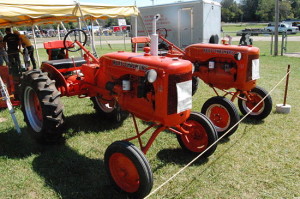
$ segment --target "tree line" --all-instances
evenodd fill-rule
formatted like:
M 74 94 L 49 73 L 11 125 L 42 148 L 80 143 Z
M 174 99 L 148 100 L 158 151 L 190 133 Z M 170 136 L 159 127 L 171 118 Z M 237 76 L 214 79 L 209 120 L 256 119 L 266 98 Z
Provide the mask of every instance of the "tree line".
M 236 2 L 235 0 L 222 0 L 221 2 L 222 8 L 221 13 L 221 17 L 223 22 L 263 22 L 275 21 L 275 4 L 276 0 L 240 0 L 240 2 Z M 280 21 L 288 19 L 300 19 L 300 0 L 279 0 L 279 13 Z

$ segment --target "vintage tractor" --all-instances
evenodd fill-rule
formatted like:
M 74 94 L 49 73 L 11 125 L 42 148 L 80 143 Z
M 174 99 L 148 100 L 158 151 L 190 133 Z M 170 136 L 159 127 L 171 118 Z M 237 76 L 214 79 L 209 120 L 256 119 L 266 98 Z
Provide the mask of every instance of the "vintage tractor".
M 68 96 L 91 97 L 97 110 L 106 118 L 110 117 L 118 121 L 122 121 L 128 112 L 132 115 L 133 120 L 137 135 L 130 138 L 112 143 L 106 150 L 104 159 L 105 165 L 114 186 L 118 189 L 135 198 L 141 198 L 147 195 L 151 190 L 153 182 L 153 174 L 145 155 L 158 135 L 165 130 L 175 133 L 180 144 L 183 149 L 194 154 L 203 153 L 203 157 L 209 157 L 215 150 L 217 145 L 211 145 L 217 140 L 218 136 L 214 126 L 206 116 L 200 113 L 191 112 L 192 104 L 192 65 L 190 61 L 153 55 L 147 47 L 144 53 L 116 52 L 103 55 L 99 59 L 95 57 L 84 47 L 87 37 L 82 30 L 71 30 L 65 37 L 63 41 L 52 41 L 43 44 L 51 59 L 54 52 L 67 50 L 62 55 L 64 59 L 53 60 L 49 60 L 42 63 L 41 70 L 34 70 L 26 72 L 23 76 L 21 82 L 21 90 L 22 108 L 27 125 L 31 128 L 33 136 L 39 140 L 53 142 L 60 138 L 63 132 L 62 127 L 64 123 L 62 96 Z M 140 132 L 137 126 L 136 117 L 142 120 L 150 122 L 149 126 Z M 82 58 L 69 58 L 68 51 L 76 51 L 81 49 L 85 52 Z M 141 136 L 153 128 L 155 128 L 146 144 L 142 142 Z M 141 151 L 128 141 L 138 139 Z M 81 43 L 77 38 L 81 33 L 85 39 Z M 75 37 L 74 41 L 66 40 L 70 36 Z
M 188 46 L 183 50 L 176 46 L 165 38 L 167 35 L 167 30 L 163 28 L 162 29 L 158 29 L 160 42 L 159 46 L 162 48 L 161 55 L 169 57 L 177 57 L 189 60 L 193 63 L 194 67 L 193 78 L 193 94 L 195 93 L 198 86 L 198 77 L 202 80 L 214 90 L 217 96 L 211 98 L 205 102 L 201 110 L 201 112 L 208 116 L 215 125 L 220 137 L 230 129 L 232 129 L 225 135 L 227 136 L 231 135 L 238 128 L 238 124 L 233 128 L 231 127 L 239 121 L 239 117 L 238 112 L 232 102 L 238 97 L 238 106 L 242 114 L 246 115 L 251 109 L 255 109 L 247 116 L 250 118 L 260 120 L 264 119 L 270 114 L 272 107 L 272 99 L 263 88 L 256 86 L 256 81 L 259 77 L 259 50 L 257 47 L 249 46 L 242 46 L 223 44 L 195 44 Z M 216 89 L 226 92 L 224 96 L 220 96 Z M 232 94 L 231 101 L 224 97 Z M 264 97 L 265 99 L 258 106 L 258 104 Z M 236 89 L 233 91 L 227 90 L 229 89 Z

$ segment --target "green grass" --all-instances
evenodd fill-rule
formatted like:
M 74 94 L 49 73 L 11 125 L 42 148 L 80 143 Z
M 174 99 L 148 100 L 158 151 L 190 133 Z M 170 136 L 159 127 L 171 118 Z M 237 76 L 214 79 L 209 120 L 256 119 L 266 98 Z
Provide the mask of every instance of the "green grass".
M 300 109 L 298 105 L 300 97 L 299 58 L 281 57 L 273 57 L 268 54 L 268 45 L 264 43 L 255 43 L 261 48 L 260 67 L 261 78 L 257 84 L 270 91 L 284 75 L 288 63 L 292 66 L 287 102 L 292 106 L 292 112 L 286 115 L 275 113 L 275 105 L 283 102 L 284 82 L 271 94 L 273 101 L 273 109 L 270 115 L 263 121 L 257 122 L 245 119 L 240 125 L 236 133 L 228 139 L 221 142 L 216 151 L 208 160 L 200 160 L 193 164 L 150 198 L 172 198 L 176 199 L 187 198 L 289 198 L 300 197 L 300 144 L 300 139 L 298 127 Z M 68 199 L 123 198 L 127 197 L 116 192 L 109 184 L 106 172 L 104 171 L 103 158 L 106 148 L 114 141 L 123 139 L 134 134 L 134 127 L 130 117 L 120 126 L 112 125 L 97 116 L 89 99 L 79 99 L 75 97 L 63 97 L 67 127 L 64 136 L 66 140 L 64 144 L 51 146 L 42 146 L 38 144 L 27 135 L 28 130 L 23 120 L 23 116 L 19 108 L 16 108 L 16 115 L 22 129 L 23 134 L 17 135 L 7 110 L 0 110 L 0 118 L 8 119 L 0 124 L 0 198 L 27 199 Z M 190 161 L 193 157 L 186 154 L 181 150 L 174 134 L 163 132 L 158 137 L 146 156 L 150 163 L 154 174 L 154 188 L 159 186 Z M 214 95 L 213 91 L 203 82 L 193 98 L 193 111 L 199 111 L 206 100 Z M 123 45 L 115 45 L 113 51 L 124 50 Z M 139 121 L 138 126 L 142 129 L 146 127 L 145 123 Z M 47 59 L 43 49 L 39 51 L 43 56 L 42 60 Z M 105 53 L 111 50 L 103 46 Z

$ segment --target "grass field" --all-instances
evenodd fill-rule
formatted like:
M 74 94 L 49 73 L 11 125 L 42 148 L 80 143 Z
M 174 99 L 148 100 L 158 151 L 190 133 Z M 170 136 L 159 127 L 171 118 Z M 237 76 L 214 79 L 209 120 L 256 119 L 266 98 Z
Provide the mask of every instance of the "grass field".
M 283 102 L 284 82 L 279 85 L 271 94 L 273 101 L 273 109 L 271 113 L 265 120 L 258 122 L 247 119 L 241 122 L 236 133 L 219 143 L 217 150 L 209 159 L 199 160 L 186 169 L 173 180 L 149 198 L 171 198 L 175 199 L 188 198 L 291 198 L 300 198 L 300 137 L 298 127 L 299 117 L 300 81 L 300 58 L 282 57 L 273 57 L 268 54 L 268 45 L 264 42 L 255 44 L 260 47 L 262 54 L 260 58 L 260 78 L 257 84 L 269 91 L 280 81 L 286 72 L 287 65 L 290 64 L 292 68 L 287 101 L 292 107 L 292 112 L 286 115 L 275 113 L 275 105 Z M 0 199 L 64 199 L 127 198 L 125 196 L 116 192 L 110 185 L 104 169 L 103 158 L 106 148 L 114 141 L 123 139 L 134 134 L 134 127 L 130 117 L 120 127 L 97 116 L 89 99 L 79 99 L 75 97 L 62 98 L 65 107 L 64 111 L 67 125 L 65 135 L 65 143 L 52 146 L 43 146 L 38 144 L 28 136 L 22 113 L 18 107 L 15 111 L 22 130 L 22 135 L 17 135 L 7 110 L 0 110 L 0 118 L 7 119 L 0 123 Z M 154 189 L 171 177 L 176 172 L 194 158 L 181 150 L 174 134 L 163 132 L 156 140 L 146 156 L 150 163 L 154 174 Z M 200 111 L 202 105 L 206 100 L 214 95 L 213 91 L 202 82 L 199 89 L 193 98 L 193 111 Z M 122 45 L 115 45 L 113 51 L 124 50 Z M 40 50 L 43 61 L 47 58 L 44 50 Z M 146 124 L 140 121 L 138 124 L 140 129 L 145 128 Z M 102 53 L 112 51 L 104 46 Z M 299 44 L 294 44 L 293 48 L 298 48 Z

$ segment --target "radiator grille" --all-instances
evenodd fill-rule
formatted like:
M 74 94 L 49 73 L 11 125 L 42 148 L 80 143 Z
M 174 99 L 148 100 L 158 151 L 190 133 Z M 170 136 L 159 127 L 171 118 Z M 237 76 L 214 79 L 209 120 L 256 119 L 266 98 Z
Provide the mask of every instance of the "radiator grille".
M 168 103 L 167 101 L 168 107 L 168 115 L 172 114 L 177 113 L 177 104 L 178 106 L 177 98 L 178 100 L 176 84 L 182 82 L 187 81 L 192 79 L 192 73 L 190 72 L 182 74 L 177 74 L 169 75 L 168 92 Z
M 252 80 L 252 62 L 254 59 L 258 59 L 259 57 L 259 55 L 249 55 L 248 57 L 248 61 L 247 68 L 248 66 L 247 70 L 246 79 L 247 82 Z

